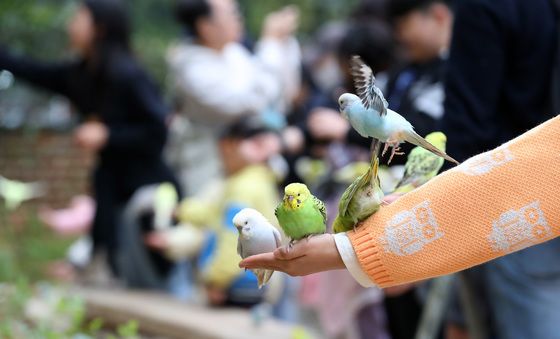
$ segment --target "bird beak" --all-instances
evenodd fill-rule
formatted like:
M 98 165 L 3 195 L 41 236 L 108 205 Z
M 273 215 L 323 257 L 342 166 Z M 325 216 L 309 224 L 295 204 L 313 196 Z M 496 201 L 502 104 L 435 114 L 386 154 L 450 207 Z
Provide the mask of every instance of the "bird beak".
M 288 195 L 288 201 L 291 203 L 293 201 L 294 197 L 293 195 Z
M 242 229 L 242 226 L 235 224 L 235 226 L 240 233 Z

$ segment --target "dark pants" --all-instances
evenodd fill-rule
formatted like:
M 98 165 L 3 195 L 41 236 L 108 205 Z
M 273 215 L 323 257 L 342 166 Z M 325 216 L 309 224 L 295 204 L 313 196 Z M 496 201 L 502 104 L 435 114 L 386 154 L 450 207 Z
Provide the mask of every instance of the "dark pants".
M 143 160 L 143 161 L 112 164 L 103 164 L 97 167 L 93 174 L 94 195 L 97 206 L 93 224 L 90 232 L 94 246 L 94 251 L 107 250 L 110 267 L 115 270 L 114 255 L 119 246 L 118 221 L 122 210 L 136 190 L 145 185 L 167 182 L 173 183 L 181 196 L 179 185 L 169 169 L 162 161 Z

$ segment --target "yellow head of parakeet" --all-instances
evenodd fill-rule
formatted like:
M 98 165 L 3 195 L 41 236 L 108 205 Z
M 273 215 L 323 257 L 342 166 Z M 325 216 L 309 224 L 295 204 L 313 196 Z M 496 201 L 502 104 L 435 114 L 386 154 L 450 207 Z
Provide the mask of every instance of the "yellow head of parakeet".
M 445 151 L 447 139 L 446 135 L 442 132 L 436 131 L 426 135 L 425 139 L 430 143 L 435 146 L 439 149 L 443 151 Z
M 305 184 L 299 183 L 293 183 L 286 186 L 284 192 L 285 190 L 283 201 L 284 205 L 292 209 L 297 209 L 301 207 L 303 202 L 305 202 L 311 195 L 311 193 Z

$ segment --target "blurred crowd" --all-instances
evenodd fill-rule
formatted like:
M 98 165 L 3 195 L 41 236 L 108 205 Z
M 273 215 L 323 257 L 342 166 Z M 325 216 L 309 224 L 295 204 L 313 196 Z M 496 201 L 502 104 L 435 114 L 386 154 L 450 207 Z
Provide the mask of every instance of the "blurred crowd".
M 85 284 L 164 290 L 186 301 L 252 309 L 256 319 L 273 317 L 314 327 L 326 338 L 414 338 L 421 319 L 431 281 L 381 290 L 363 288 L 345 271 L 331 271 L 298 278 L 276 273 L 267 288 L 258 289 L 255 275 L 238 267 L 237 232 L 230 219 L 245 206 L 255 208 L 276 224 L 273 212 L 285 184 L 302 181 L 326 204 L 331 224 L 343 189 L 367 168 L 370 141 L 360 136 L 338 112 L 338 95 L 354 91 L 349 64 L 351 56 L 359 55 L 373 70 L 390 108 L 409 120 L 421 136 L 440 129 L 448 135 L 448 154 L 460 160 L 497 146 L 553 115 L 554 102 L 551 97 L 557 40 L 557 23 L 552 0 L 523 1 L 361 0 L 348 18 L 324 23 L 304 45 L 298 39 L 299 11 L 291 5 L 265 16 L 260 37 L 247 36 L 235 0 L 177 0 L 173 12 L 182 32 L 166 51 L 168 103 L 135 57 L 130 45 L 130 27 L 126 6 L 119 0 L 83 0 L 68 24 L 68 36 L 75 59 L 52 62 L 37 61 L 14 53 L 0 41 L 0 66 L 18 78 L 68 97 L 81 120 L 73 138 L 84 151 L 98 154 L 92 174 L 92 198 L 78 196 L 66 210 L 42 210 L 41 219 L 59 233 L 81 236 L 68 251 L 68 260 L 78 281 Z M 472 295 L 486 338 L 553 338 L 560 302 L 559 242 L 553 241 L 462 273 L 472 286 Z M 464 307 L 456 287 L 438 337 L 456 339 L 469 337 Z M 405 156 L 399 156 L 381 170 L 382 188 L 389 193 L 402 174 Z M 545 252 L 551 262 L 533 261 L 536 252 Z M 402 145 L 406 154 L 412 147 Z

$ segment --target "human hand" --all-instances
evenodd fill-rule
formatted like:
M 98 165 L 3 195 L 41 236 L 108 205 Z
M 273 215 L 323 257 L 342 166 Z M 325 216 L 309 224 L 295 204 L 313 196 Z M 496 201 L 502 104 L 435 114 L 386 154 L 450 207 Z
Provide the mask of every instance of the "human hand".
M 285 147 L 284 151 L 291 154 L 296 154 L 302 151 L 305 145 L 305 140 L 304 136 L 302 132 L 299 128 L 292 126 L 288 126 L 282 131 L 281 136 Z
M 168 246 L 168 242 L 166 238 L 163 233 L 155 231 L 153 231 L 144 236 L 144 243 L 150 248 L 158 251 L 162 251 L 166 250 Z
M 278 11 L 273 12 L 267 15 L 263 24 L 262 37 L 283 40 L 294 34 L 299 25 L 299 10 L 297 6 L 291 5 L 285 7 Z
M 284 272 L 292 276 L 301 276 L 328 270 L 345 269 L 345 266 L 336 246 L 333 234 L 323 234 L 300 240 L 288 251 L 286 247 L 281 247 L 272 252 L 252 256 L 245 259 L 239 263 L 240 268 L 252 269 L 261 268 Z
M 109 136 L 109 132 L 107 127 L 103 123 L 94 121 L 84 123 L 77 128 L 74 134 L 74 139 L 79 146 L 87 150 L 95 152 L 101 149 L 107 142 Z
M 341 141 L 344 140 L 350 127 L 349 123 L 335 110 L 327 108 L 317 108 L 312 111 L 307 123 L 310 133 L 315 139 L 324 140 L 324 139 Z

